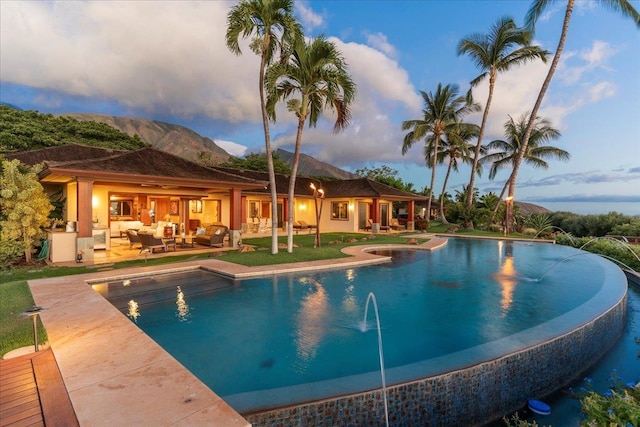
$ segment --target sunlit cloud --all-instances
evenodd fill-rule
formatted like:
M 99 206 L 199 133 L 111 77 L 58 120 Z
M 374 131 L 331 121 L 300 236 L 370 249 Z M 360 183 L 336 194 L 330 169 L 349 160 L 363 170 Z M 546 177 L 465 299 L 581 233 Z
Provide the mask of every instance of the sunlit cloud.
M 379 33 L 371 34 L 366 32 L 365 35 L 368 45 L 382 52 L 386 55 L 390 57 L 396 57 L 396 52 L 395 47 L 388 42 L 386 35 Z
M 322 15 L 315 12 L 309 7 L 307 3 L 303 1 L 295 2 L 295 10 L 302 24 L 307 31 L 312 31 L 317 28 L 324 26 L 325 23 L 324 18 Z

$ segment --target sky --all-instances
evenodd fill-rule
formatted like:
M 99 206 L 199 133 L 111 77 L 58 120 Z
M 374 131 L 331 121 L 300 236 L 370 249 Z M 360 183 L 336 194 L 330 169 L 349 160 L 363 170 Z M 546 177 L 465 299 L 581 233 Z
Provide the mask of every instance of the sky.
M 236 56 L 227 49 L 225 39 L 227 14 L 236 2 L 220 1 L 0 1 L 0 101 L 25 109 L 55 114 L 82 112 L 137 117 L 183 125 L 209 138 L 235 156 L 265 151 L 258 91 L 259 57 L 249 49 L 249 40 L 241 42 L 242 54 Z M 421 91 L 435 93 L 438 84 L 456 84 L 463 95 L 469 88 L 469 82 L 481 73 L 469 57 L 456 55 L 459 41 L 475 33 L 487 33 L 498 19 L 507 15 L 521 26 L 531 2 L 527 0 L 394 0 L 317 0 L 295 2 L 295 15 L 309 37 L 325 35 L 342 54 L 357 88 L 350 127 L 337 135 L 331 131 L 336 117 L 327 109 L 315 128 L 304 127 L 302 152 L 351 172 L 359 168 L 389 166 L 419 191 L 430 183 L 431 172 L 424 162 L 424 142 L 417 142 L 404 156 L 401 151 L 403 138 L 402 121 L 423 118 Z M 569 161 L 550 160 L 548 170 L 521 166 L 515 199 L 544 206 L 552 210 L 567 210 L 583 214 L 615 212 L 640 215 L 640 33 L 632 20 L 601 6 L 598 2 L 577 0 L 562 58 L 539 114 L 562 134 L 551 144 L 572 154 Z M 504 138 L 504 125 L 510 116 L 516 119 L 532 109 L 550 63 L 532 62 L 498 76 L 484 142 Z M 533 43 L 554 53 L 559 39 L 566 1 L 553 1 L 537 24 Z M 273 146 L 293 151 L 297 119 L 282 106 L 270 128 Z M 487 171 L 475 182 L 480 194 L 500 192 L 510 172 L 504 169 L 491 181 Z M 469 182 L 470 167 L 463 165 L 450 179 L 446 191 L 453 195 Z M 488 93 L 487 80 L 473 89 L 474 100 L 484 106 Z M 438 167 L 434 193 L 440 195 L 447 166 Z M 465 118 L 480 125 L 481 112 Z M 640 12 L 640 1 L 630 2 Z

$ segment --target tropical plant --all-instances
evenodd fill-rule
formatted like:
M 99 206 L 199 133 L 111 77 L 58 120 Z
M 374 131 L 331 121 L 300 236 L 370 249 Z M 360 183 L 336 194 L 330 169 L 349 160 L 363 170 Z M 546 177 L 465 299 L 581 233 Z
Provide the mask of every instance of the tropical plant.
M 529 32 L 517 27 L 512 18 L 501 16 L 491 28 L 489 34 L 475 33 L 462 39 L 458 45 L 457 50 L 458 55 L 466 54 L 470 56 L 477 67 L 482 70 L 481 74 L 471 81 L 471 86 L 475 87 L 487 77 L 489 78 L 489 89 L 473 158 L 469 187 L 473 188 L 475 184 L 475 174 L 480 158 L 483 137 L 494 92 L 495 85 L 498 74 L 507 71 L 511 68 L 539 58 L 545 63 L 549 52 L 538 47 L 529 45 L 532 36 Z M 466 208 L 471 209 L 473 201 L 469 197 L 466 201 Z
M 494 140 L 487 145 L 487 149 L 490 153 L 481 159 L 481 164 L 491 164 L 489 172 L 489 179 L 494 179 L 499 169 L 512 166 L 523 149 L 526 151 L 523 155 L 529 165 L 547 170 L 549 164 L 543 159 L 554 158 L 561 160 L 567 160 L 571 157 L 568 152 L 556 147 L 545 145 L 549 140 L 560 138 L 560 133 L 557 129 L 553 128 L 548 120 L 537 117 L 534 126 L 534 131 L 527 147 L 523 148 L 522 140 L 527 127 L 528 116 L 525 112 L 517 122 L 510 116 L 504 126 L 506 140 Z M 513 184 L 512 180 L 507 180 L 504 185 L 499 197 L 501 201 L 507 188 Z M 507 209 L 510 209 L 511 203 L 507 203 Z M 507 233 L 511 224 L 507 224 Z M 498 210 L 496 206 L 494 213 Z M 508 194 L 511 194 L 511 187 Z M 505 214 L 509 216 L 509 211 Z
M 550 215 L 542 213 L 533 213 L 526 219 L 526 225 L 534 230 L 539 233 L 545 230 L 551 230 L 552 226 Z
M 515 193 L 515 184 L 520 167 L 523 161 L 534 130 L 535 120 L 545 95 L 549 87 L 563 51 L 575 2 L 575 0 L 567 0 L 563 25 L 558 45 L 549 69 L 530 115 L 529 121 L 523 136 L 521 144 L 523 148 L 518 154 L 514 162 L 513 169 L 509 178 L 509 192 L 508 197 L 513 200 Z M 640 15 L 628 0 L 598 0 L 597 2 L 608 8 L 620 13 L 624 16 L 633 19 L 637 27 L 640 27 Z M 552 1 L 550 0 L 533 0 L 525 18 L 525 27 L 534 34 L 535 30 L 535 25 L 537 21 L 543 14 L 545 10 Z M 511 210 L 511 203 L 506 207 Z
M 391 168 L 387 165 L 382 165 L 382 166 L 373 168 L 365 167 L 356 169 L 354 173 L 363 178 L 367 178 L 407 192 L 416 192 L 413 183 L 405 181 L 397 175 L 400 173 L 396 170 Z
M 253 152 L 246 155 L 242 158 L 232 156 L 226 161 L 218 165 L 221 167 L 225 167 L 237 169 L 253 170 L 257 171 L 268 172 L 267 157 L 264 153 L 253 153 Z M 275 173 L 282 174 L 287 174 L 291 173 L 291 169 L 288 163 L 281 158 L 275 150 L 272 154 L 273 165 Z
M 266 75 L 267 94 L 267 111 L 272 121 L 276 119 L 276 103 L 287 100 L 287 108 L 296 115 L 298 121 L 294 153 L 288 190 L 287 251 L 293 252 L 293 205 L 295 194 L 295 185 L 302 141 L 302 135 L 305 122 L 309 119 L 309 127 L 315 127 L 324 109 L 329 108 L 337 114 L 333 129 L 336 133 L 348 127 L 351 118 L 350 105 L 355 97 L 356 87 L 347 70 L 347 65 L 334 43 L 329 42 L 322 36 L 313 39 L 308 42 L 301 36 L 294 41 L 286 61 L 277 62 L 268 68 Z
M 442 163 L 448 158 L 448 164 L 446 173 L 440 198 L 440 206 L 439 213 L 441 222 L 447 224 L 448 222 L 444 213 L 444 206 L 447 183 L 452 169 L 457 173 L 459 160 L 466 164 L 472 161 L 471 154 L 474 147 L 468 141 L 478 135 L 479 127 L 475 124 L 455 122 L 447 126 L 445 133 L 445 138 L 441 140 L 438 153 L 438 163 Z M 427 159 L 427 163 L 430 164 L 433 153 L 430 149 L 425 148 Z
M 272 239 L 271 252 L 275 255 L 278 251 L 277 192 L 265 96 L 265 74 L 267 66 L 273 61 L 274 57 L 278 51 L 283 52 L 283 43 L 291 42 L 302 33 L 301 27 L 293 15 L 293 0 L 242 0 L 233 7 L 228 14 L 227 21 L 226 43 L 229 50 L 238 55 L 242 54 L 238 38 L 252 37 L 250 45 L 252 51 L 260 57 L 259 80 L 259 90 L 267 160 L 271 194 L 272 220 Z
M 437 153 L 439 149 L 439 143 L 448 125 L 458 122 L 467 114 L 479 110 L 478 104 L 474 104 L 469 92 L 468 97 L 458 95 L 458 86 L 454 84 L 443 85 L 439 83 L 435 93 L 420 91 L 424 102 L 423 117 L 418 119 L 403 121 L 401 130 L 410 131 L 404 136 L 402 150 L 404 156 L 414 143 L 424 138 L 426 150 Z M 433 154 L 431 164 L 426 164 L 432 170 L 427 203 L 427 220 L 430 216 L 436 170 L 437 156 Z
M 491 192 L 484 194 L 479 198 L 479 203 L 480 207 L 492 210 L 496 207 L 496 205 L 500 203 L 500 199 L 495 193 Z
M 4 213 L 0 219 L 0 246 L 5 248 L 1 253 L 10 259 L 2 260 L 2 265 L 12 261 L 11 257 L 21 248 L 24 252 L 26 262 L 31 262 L 31 255 L 36 242 L 45 235 L 42 228 L 50 224 L 49 213 L 54 209 L 37 177 L 38 167 L 30 168 L 23 165 L 17 160 L 8 161 L 3 159 L 1 163 L 0 180 L 0 207 Z

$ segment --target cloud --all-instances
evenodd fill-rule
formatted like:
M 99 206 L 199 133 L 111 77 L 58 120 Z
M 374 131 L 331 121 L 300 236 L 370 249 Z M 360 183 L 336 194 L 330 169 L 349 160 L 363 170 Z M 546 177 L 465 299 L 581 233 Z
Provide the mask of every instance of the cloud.
M 617 203 L 636 203 L 640 202 L 640 195 L 621 195 L 599 194 L 591 195 L 593 194 L 573 194 L 575 195 L 559 196 L 546 196 L 528 197 L 527 200 L 534 202 L 594 202 Z
M 314 12 L 307 4 L 305 1 L 300 1 L 295 3 L 295 10 L 302 24 L 308 32 L 312 31 L 317 28 L 324 26 L 325 22 L 323 16 Z
M 564 81 L 565 84 L 570 85 L 581 81 L 586 73 L 599 69 L 610 71 L 608 64 L 609 59 L 619 52 L 608 43 L 598 40 L 594 40 L 588 49 L 584 49 L 579 52 L 565 52 L 561 58 L 561 65 L 558 69 L 558 78 Z
M 304 152 L 321 160 L 343 167 L 370 161 L 416 161 L 423 165 L 422 158 L 402 157 L 401 148 L 403 133 L 396 117 L 420 117 L 421 101 L 409 79 L 409 75 L 397 62 L 375 48 L 354 42 L 346 42 L 334 37 L 328 37 L 343 54 L 349 68 L 349 72 L 357 86 L 357 96 L 351 107 L 352 115 L 352 125 L 340 134 L 332 134 L 332 128 L 335 117 L 330 110 L 326 110 L 316 129 L 305 127 L 303 135 Z M 280 132 L 274 140 L 274 145 L 286 149 L 292 149 L 295 141 L 295 123 L 290 112 L 279 113 L 278 122 L 274 127 Z
M 236 123 L 259 120 L 260 112 L 257 94 L 257 80 L 258 58 L 244 44 L 242 56 L 236 56 L 227 50 L 225 39 L 226 18 L 230 2 L 166 2 L 160 7 L 154 2 L 3 2 L 1 15 L 2 33 L 0 48 L 3 81 L 59 91 L 71 95 L 118 100 L 123 106 L 151 114 L 167 108 L 171 114 L 185 118 L 199 113 Z
M 365 37 L 367 41 L 368 45 L 382 52 L 386 55 L 390 57 L 396 57 L 396 52 L 395 47 L 388 42 L 386 35 L 379 33 L 372 34 L 368 33 L 365 33 Z
M 156 2 L 2 2 L 0 49 L 0 63 L 3 83 L 45 89 L 48 94 L 61 94 L 46 100 L 48 105 L 62 105 L 64 97 L 84 97 L 117 103 L 136 116 L 153 118 L 174 116 L 186 121 L 198 117 L 209 117 L 212 123 L 226 122 L 224 130 L 232 134 L 230 126 L 245 127 L 261 123 L 258 89 L 259 58 L 248 48 L 249 41 L 241 40 L 242 55 L 236 56 L 227 49 L 225 38 L 227 15 L 232 2 L 163 2 L 160 8 Z M 358 88 L 357 98 L 352 106 L 353 126 L 340 136 L 331 134 L 332 118 L 329 110 L 317 129 L 305 129 L 305 145 L 317 152 L 323 151 L 323 159 L 341 165 L 378 158 L 402 159 L 399 146 L 402 136 L 397 117 L 416 117 L 420 115 L 421 102 L 406 70 L 382 50 L 362 44 L 345 42 L 329 37 L 343 54 Z M 296 120 L 289 112 L 282 112 L 273 128 L 282 145 L 293 144 Z M 297 3 L 297 11 L 306 25 L 323 26 L 323 18 L 304 3 Z M 370 40 L 377 46 L 382 46 L 387 53 L 395 50 L 379 32 Z
M 235 142 L 216 139 L 214 142 L 219 146 L 229 153 L 231 156 L 241 157 L 248 153 L 247 152 L 248 148 L 246 146 L 235 143 Z
M 521 188 L 532 187 L 557 186 L 557 185 L 568 184 L 574 185 L 585 184 L 618 183 L 622 183 L 638 181 L 640 184 L 640 168 L 632 168 L 627 172 L 616 170 L 607 172 L 597 171 L 588 171 L 577 173 L 558 174 L 528 181 L 518 182 L 517 186 Z

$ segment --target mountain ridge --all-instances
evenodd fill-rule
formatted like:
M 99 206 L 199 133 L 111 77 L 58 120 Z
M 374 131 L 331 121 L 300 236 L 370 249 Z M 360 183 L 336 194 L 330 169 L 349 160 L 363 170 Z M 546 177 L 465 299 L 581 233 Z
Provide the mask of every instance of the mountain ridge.
M 63 115 L 82 121 L 94 121 L 106 124 L 131 136 L 138 135 L 142 141 L 156 148 L 195 162 L 201 162 L 215 166 L 228 160 L 232 156 L 225 150 L 216 144 L 214 140 L 200 135 L 194 131 L 184 126 L 158 121 L 132 117 L 126 117 L 89 113 L 69 113 Z M 357 177 L 357 175 L 316 159 L 305 154 L 301 154 L 298 170 L 298 174 L 302 176 L 320 176 L 337 179 L 351 179 Z M 291 167 L 293 159 L 293 153 L 282 149 L 275 150 Z

